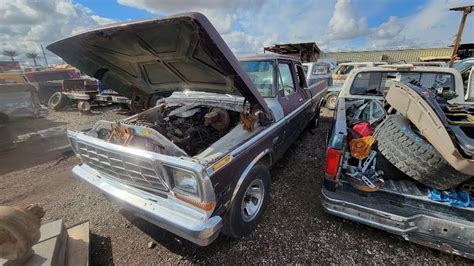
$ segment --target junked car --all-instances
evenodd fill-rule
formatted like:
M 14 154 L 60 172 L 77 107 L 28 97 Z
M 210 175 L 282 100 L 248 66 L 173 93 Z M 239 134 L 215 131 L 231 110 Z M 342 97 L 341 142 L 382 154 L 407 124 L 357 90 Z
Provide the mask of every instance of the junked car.
M 324 209 L 329 213 L 387 231 L 419 244 L 474 259 L 474 207 L 472 203 L 474 163 L 471 156 L 473 139 L 472 130 L 474 123 L 466 118 L 471 117 L 472 105 L 465 105 L 464 90 L 460 73 L 454 69 L 441 67 L 419 67 L 411 65 L 394 65 L 359 69 L 351 73 L 344 84 L 339 96 L 332 126 L 328 134 L 326 169 L 321 201 Z
M 325 80 L 330 87 L 332 84 L 332 79 L 331 75 L 330 64 L 325 62 L 310 62 L 308 63 L 303 63 L 303 68 L 304 68 L 307 80 L 307 84 L 310 85 L 314 84 L 322 80 Z
M 332 76 L 333 84 L 336 85 L 342 85 L 345 81 L 349 74 L 355 69 L 363 67 L 368 67 L 384 65 L 388 64 L 385 62 L 350 62 L 348 63 L 343 63 L 339 64 L 333 72 Z
M 76 104 L 79 111 L 82 112 L 90 112 L 92 105 L 104 105 L 115 103 L 128 104 L 129 100 L 128 98 L 120 96 L 115 92 L 109 89 L 105 90 L 101 90 L 98 81 L 90 78 L 86 78 L 68 79 L 62 80 L 62 90 L 54 93 L 50 98 L 47 105 L 52 109 L 58 111 L 63 110 L 67 105 Z
M 266 55 L 243 58 L 240 63 L 206 17 L 198 13 L 188 13 L 169 17 L 110 25 L 58 41 L 48 46 L 49 49 L 77 68 L 131 99 L 131 105 L 140 110 L 154 93 L 173 92 L 171 96 L 161 99 L 155 107 L 120 121 L 98 121 L 89 132 L 68 131 L 68 137 L 73 149 L 82 162 L 73 169 L 74 174 L 136 215 L 175 234 L 202 246 L 208 245 L 222 232 L 232 237 L 241 237 L 251 232 L 260 220 L 270 197 L 270 168 L 308 125 L 317 125 L 322 98 L 327 91 L 324 82 L 307 87 L 302 64 L 294 58 L 281 55 Z

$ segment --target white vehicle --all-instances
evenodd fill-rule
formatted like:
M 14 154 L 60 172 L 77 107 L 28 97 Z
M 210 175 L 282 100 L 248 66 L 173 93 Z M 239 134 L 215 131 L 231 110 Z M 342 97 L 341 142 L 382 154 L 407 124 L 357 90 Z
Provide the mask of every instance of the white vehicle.
M 354 69 L 364 67 L 370 67 L 383 65 L 387 65 L 387 63 L 385 62 L 352 62 L 350 63 L 343 63 L 339 64 L 337 68 L 333 71 L 332 77 L 334 85 L 343 84 L 346 79 L 351 71 Z

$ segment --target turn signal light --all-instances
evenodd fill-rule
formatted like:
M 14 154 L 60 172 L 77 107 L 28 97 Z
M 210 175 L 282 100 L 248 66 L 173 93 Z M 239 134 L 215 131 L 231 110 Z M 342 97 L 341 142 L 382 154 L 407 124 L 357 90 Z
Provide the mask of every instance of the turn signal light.
M 340 161 L 342 154 L 341 150 L 335 149 L 331 147 L 328 147 L 327 151 L 325 171 L 326 175 L 334 179 L 336 178 L 338 172 Z
M 173 192 L 174 196 L 178 199 L 185 202 L 197 207 L 205 211 L 210 211 L 214 208 L 214 204 L 209 202 L 205 203 L 199 201 L 186 196 L 180 194 L 175 192 Z

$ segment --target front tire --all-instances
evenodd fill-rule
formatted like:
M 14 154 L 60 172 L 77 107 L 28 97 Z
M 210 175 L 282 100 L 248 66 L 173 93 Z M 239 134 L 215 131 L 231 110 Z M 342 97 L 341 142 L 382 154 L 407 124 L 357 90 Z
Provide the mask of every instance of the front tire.
M 261 164 L 256 164 L 251 170 L 241 185 L 231 206 L 225 216 L 223 232 L 227 236 L 235 238 L 241 238 L 251 233 L 257 226 L 261 219 L 270 199 L 270 190 L 271 182 L 270 173 L 267 167 Z

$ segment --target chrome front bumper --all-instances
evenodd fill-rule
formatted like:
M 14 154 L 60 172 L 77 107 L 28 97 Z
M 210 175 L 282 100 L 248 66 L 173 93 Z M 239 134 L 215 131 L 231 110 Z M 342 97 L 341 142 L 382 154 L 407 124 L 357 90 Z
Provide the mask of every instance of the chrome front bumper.
M 439 213 L 429 212 L 425 212 L 419 209 L 409 210 L 403 210 L 403 213 L 390 210 L 395 207 L 389 201 L 385 207 L 378 204 L 373 204 L 366 197 L 362 201 L 358 201 L 357 196 L 347 194 L 342 198 L 338 198 L 337 194 L 342 192 L 332 192 L 323 188 L 322 191 L 321 203 L 324 210 L 329 213 L 343 218 L 364 224 L 398 235 L 409 241 L 443 251 L 472 259 L 474 259 L 474 222 L 457 219 L 453 217 L 443 216 Z M 404 208 L 411 208 L 409 205 Z
M 213 242 L 217 237 L 222 227 L 222 218 L 218 216 L 207 218 L 205 214 L 181 203 L 172 197 L 164 198 L 122 184 L 112 179 L 102 176 L 96 171 L 85 164 L 81 164 L 73 167 L 73 172 L 76 176 L 85 181 L 95 189 L 125 209 L 137 216 L 170 232 L 201 246 L 206 246 Z

